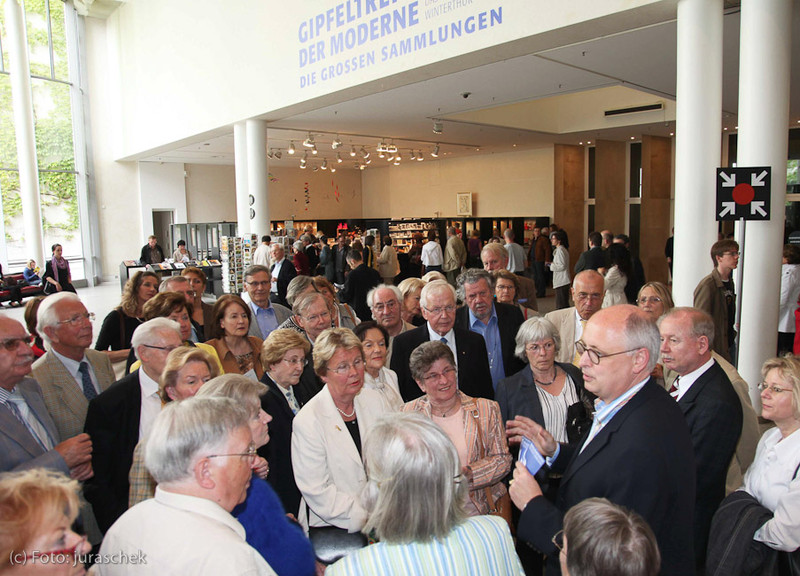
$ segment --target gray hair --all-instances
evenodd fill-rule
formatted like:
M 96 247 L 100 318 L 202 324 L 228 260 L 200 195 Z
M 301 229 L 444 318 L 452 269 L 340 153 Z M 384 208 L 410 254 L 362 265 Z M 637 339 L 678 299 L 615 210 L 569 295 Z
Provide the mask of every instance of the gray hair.
M 160 334 L 166 331 L 174 331 L 181 339 L 180 325 L 176 321 L 163 317 L 158 317 L 147 321 L 137 327 L 132 336 L 131 345 L 137 358 L 141 360 L 138 348 L 144 345 L 154 345 L 160 337 Z
M 244 408 L 230 398 L 191 398 L 178 402 L 173 402 L 166 405 L 156 417 L 145 447 L 145 466 L 158 484 L 184 481 L 192 477 L 195 460 L 203 453 L 210 453 L 222 448 L 235 429 L 248 428 L 249 416 Z
M 297 240 L 292 244 L 292 248 L 295 250 L 299 251 L 303 251 L 304 245 L 302 241 L 301 240 Z
M 325 304 L 327 310 L 327 301 L 323 295 L 316 292 L 304 294 L 295 301 L 292 307 L 292 311 L 294 315 L 301 316 L 303 312 L 317 301 L 317 299 L 322 299 Z
M 161 293 L 165 292 L 174 291 L 170 286 L 177 283 L 184 284 L 189 282 L 189 279 L 187 277 L 178 275 L 179 276 L 170 276 L 161 281 L 158 291 Z
M 457 451 L 453 443 L 440 427 L 419 413 L 389 413 L 381 417 L 371 429 L 364 446 L 364 461 L 368 481 L 362 493 L 362 502 L 369 515 L 363 532 L 368 533 L 374 530 L 379 539 L 390 544 L 428 541 L 447 537 L 455 527 L 466 519 L 464 504 L 469 485 L 463 476 Z
M 421 306 L 427 308 L 427 299 L 430 295 L 437 294 L 441 292 L 448 292 L 452 294 L 454 305 L 457 299 L 457 295 L 454 287 L 444 280 L 436 280 L 426 284 L 421 291 L 420 300 Z
M 397 299 L 398 303 L 402 303 L 403 297 L 401 290 L 397 286 L 385 284 L 381 284 L 370 290 L 367 294 L 366 301 L 369 308 L 372 309 L 375 296 L 377 291 L 387 289 L 392 291 Z
M 634 309 L 632 313 L 626 318 L 623 333 L 626 340 L 626 348 L 631 349 L 637 349 L 644 348 L 648 350 L 649 354 L 649 360 L 645 372 L 649 374 L 653 371 L 659 357 L 660 349 L 660 333 L 658 327 L 652 319 L 639 309 L 632 306 L 629 307 Z
M 268 391 L 267 385 L 242 375 L 230 373 L 218 376 L 210 380 L 197 391 L 196 398 L 228 398 L 234 400 L 237 404 L 246 408 L 251 416 L 258 413 L 261 407 L 260 397 Z
M 494 278 L 492 274 L 481 268 L 471 268 L 466 270 L 458 276 L 456 282 L 457 286 L 456 290 L 458 299 L 465 302 L 465 286 L 476 284 L 481 280 L 485 280 L 490 291 L 494 294 Z
M 245 270 L 242 277 L 244 282 L 246 283 L 248 277 L 251 277 L 261 272 L 267 273 L 271 280 L 271 275 L 270 270 L 266 266 L 260 265 L 252 265 Z
M 428 341 L 420 345 L 412 351 L 409 360 L 410 369 L 413 379 L 418 382 L 423 380 L 424 373 L 427 372 L 434 363 L 441 359 L 447 360 L 451 366 L 455 367 L 455 360 L 451 349 L 445 344 L 439 341 Z
M 514 354 L 526 362 L 528 362 L 528 360 L 525 348 L 529 343 L 550 339 L 554 342 L 556 355 L 558 354 L 561 344 L 560 335 L 556 326 L 549 320 L 543 317 L 532 317 L 527 320 L 520 326 L 515 339 L 516 344 Z
M 311 276 L 303 275 L 298 275 L 290 281 L 287 287 L 286 299 L 289 306 L 293 306 L 295 300 L 311 286 L 316 292 L 316 289 L 313 285 L 313 280 Z
M 67 291 L 63 291 L 46 297 L 40 305 L 37 314 L 37 323 L 36 330 L 46 344 L 51 348 L 51 341 L 44 328 L 57 327 L 59 320 L 57 310 L 58 304 L 65 301 L 70 302 L 82 302 L 76 294 Z
M 604 574 L 612 574 L 620 576 L 656 576 L 659 572 L 661 560 L 655 536 L 645 520 L 637 513 L 614 504 L 603 498 L 589 498 L 572 507 L 564 517 L 564 534 L 567 544 L 566 563 L 569 573 L 575 576 L 592 576 Z
M 715 329 L 713 318 L 706 312 L 700 309 L 691 307 L 676 307 L 659 319 L 658 324 L 659 328 L 664 318 L 681 317 L 686 317 L 690 320 L 689 333 L 695 340 L 702 336 L 706 337 L 708 341 L 709 351 L 713 348 Z
M 493 253 L 497 256 L 507 261 L 509 258 L 508 251 L 503 245 L 496 242 L 489 242 L 483 247 L 481 251 L 481 255 L 485 252 L 489 253 Z

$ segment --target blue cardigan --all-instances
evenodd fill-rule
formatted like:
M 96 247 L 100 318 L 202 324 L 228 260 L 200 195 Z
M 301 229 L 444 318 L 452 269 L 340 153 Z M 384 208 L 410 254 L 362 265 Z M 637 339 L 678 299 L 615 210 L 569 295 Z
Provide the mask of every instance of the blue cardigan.
M 259 552 L 279 576 L 313 576 L 315 572 L 315 556 L 310 542 L 299 525 L 289 520 L 277 495 L 267 482 L 253 475 L 245 502 L 235 507 L 232 513 L 246 530 L 246 541 Z

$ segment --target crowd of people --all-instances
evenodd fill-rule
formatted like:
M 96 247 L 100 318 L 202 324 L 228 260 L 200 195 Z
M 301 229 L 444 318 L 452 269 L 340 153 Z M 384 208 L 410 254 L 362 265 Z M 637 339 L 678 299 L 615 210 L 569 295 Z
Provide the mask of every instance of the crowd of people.
M 800 541 L 800 361 L 791 355 L 767 360 L 762 368 L 760 425 L 746 385 L 731 363 L 736 354 L 731 273 L 738 263 L 738 245 L 727 239 L 711 247 L 712 271 L 696 288 L 694 307 L 676 307 L 665 283 L 647 282 L 623 235 L 592 233 L 571 278 L 565 231 L 537 228 L 527 255 L 510 231 L 481 247 L 451 228 L 443 248 L 432 233 L 419 251 L 419 276 L 398 280 L 397 254 L 389 238 L 378 253 L 375 237 L 348 244 L 342 235 L 333 248 L 307 231 L 293 246 L 294 258 L 266 237 L 243 276 L 244 292 L 204 302 L 205 274 L 190 266 L 165 279 L 140 271 L 127 281 L 119 306 L 106 315 L 95 342 L 90 311 L 77 294 L 64 288 L 70 277 L 55 257 L 50 264 L 61 290 L 28 303 L 26 325 L 0 315 L 0 572 L 36 575 L 63 566 L 61 573 L 111 575 L 151 573 L 316 575 L 320 574 L 585 575 L 794 574 Z M 557 306 L 542 317 L 537 309 L 552 287 Z M 163 250 L 152 237 L 141 256 L 163 258 Z M 800 266 L 800 257 L 787 248 L 784 266 Z M 786 288 L 786 300 L 796 299 L 800 289 Z M 190 259 L 183 244 L 172 257 Z M 798 274 L 784 268 L 786 283 Z

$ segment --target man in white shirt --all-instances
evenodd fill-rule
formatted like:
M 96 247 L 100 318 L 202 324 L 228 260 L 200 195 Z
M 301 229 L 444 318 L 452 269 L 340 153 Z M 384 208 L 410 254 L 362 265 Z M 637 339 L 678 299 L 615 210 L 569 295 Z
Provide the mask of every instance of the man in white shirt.
M 116 382 L 107 390 L 89 402 L 85 430 L 95 439 L 92 460 L 96 476 L 86 485 L 86 495 L 93 507 L 101 529 L 106 531 L 128 507 L 129 473 L 135 448 L 140 439 L 147 437 L 157 416 L 162 409 L 162 400 L 158 393 L 160 378 L 170 352 L 183 345 L 179 324 L 166 318 L 155 318 L 139 326 L 133 334 L 132 347 L 141 364 L 140 368 Z
M 256 454 L 246 410 L 229 398 L 191 398 L 167 405 L 157 418 L 145 450 L 145 463 L 157 484 L 155 498 L 144 501 L 125 512 L 107 533 L 99 554 L 124 559 L 115 563 L 97 564 L 100 576 L 183 574 L 216 576 L 222 574 L 271 575 L 276 574 L 259 553 L 246 542 L 244 528 L 229 512 L 246 498 Z
M 269 269 L 272 263 L 270 252 L 271 237 L 267 235 L 261 236 L 261 243 L 254 252 L 252 258 L 252 263 L 255 265 L 265 266 Z

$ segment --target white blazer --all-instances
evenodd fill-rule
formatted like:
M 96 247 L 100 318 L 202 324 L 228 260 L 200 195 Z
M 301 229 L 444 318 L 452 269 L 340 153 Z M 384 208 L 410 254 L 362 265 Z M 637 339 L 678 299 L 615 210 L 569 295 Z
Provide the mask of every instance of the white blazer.
M 305 404 L 293 420 L 292 443 L 292 461 L 295 480 L 303 498 L 300 507 L 298 520 L 305 528 L 333 525 L 355 533 L 362 528 L 366 520 L 366 513 L 360 503 L 360 494 L 367 480 L 362 460 L 326 385 L 321 391 Z M 383 413 L 391 411 L 377 391 L 363 388 L 354 401 L 360 436 L 363 443 L 375 422 Z
M 545 318 L 551 321 L 558 330 L 561 342 L 559 351 L 555 359 L 557 362 L 566 363 L 572 363 L 575 352 L 575 337 L 576 311 L 575 307 L 571 307 L 565 309 L 553 311 L 545 315 Z

